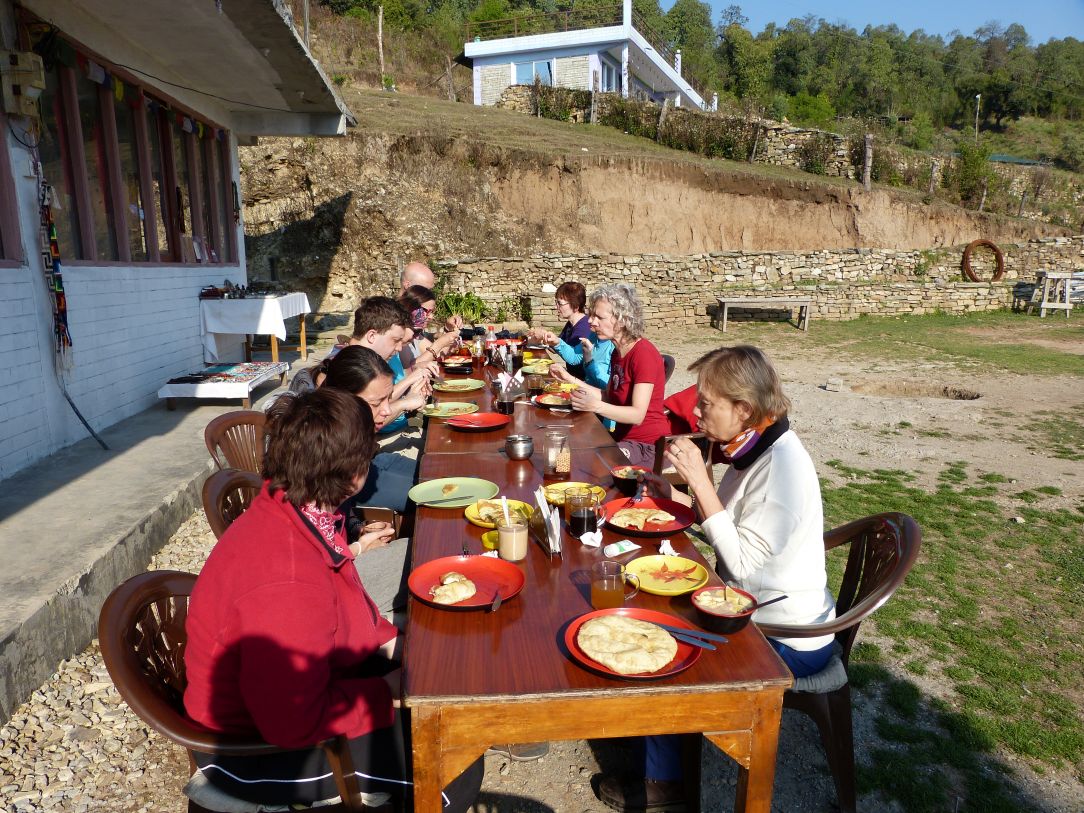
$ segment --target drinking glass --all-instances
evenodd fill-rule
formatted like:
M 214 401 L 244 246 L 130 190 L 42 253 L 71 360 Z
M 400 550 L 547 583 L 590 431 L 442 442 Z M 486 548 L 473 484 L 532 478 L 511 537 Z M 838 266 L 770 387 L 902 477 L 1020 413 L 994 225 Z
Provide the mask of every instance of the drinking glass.
M 503 391 L 498 394 L 496 402 L 496 408 L 498 413 L 508 415 L 514 414 L 514 410 L 516 398 L 516 393 L 509 391 Z
M 620 607 L 625 601 L 634 597 L 639 592 L 639 579 L 633 574 L 627 574 L 624 565 L 618 562 L 606 560 L 595 563 L 592 567 L 591 596 L 591 605 L 598 610 Z M 631 593 L 626 593 L 626 584 L 633 581 L 633 588 Z
M 520 561 L 524 559 L 527 553 L 528 533 L 527 526 L 523 521 L 514 520 L 508 524 L 502 518 L 497 524 L 498 544 L 498 553 L 500 558 L 507 561 Z
M 546 431 L 544 438 L 544 479 L 568 480 L 570 476 L 571 470 L 571 453 L 569 432 L 560 430 Z
M 577 493 L 566 493 L 566 506 L 570 531 L 573 536 L 578 538 L 587 533 L 593 533 L 597 531 L 600 523 L 601 503 L 598 495 L 591 490 L 582 488 L 569 490 Z

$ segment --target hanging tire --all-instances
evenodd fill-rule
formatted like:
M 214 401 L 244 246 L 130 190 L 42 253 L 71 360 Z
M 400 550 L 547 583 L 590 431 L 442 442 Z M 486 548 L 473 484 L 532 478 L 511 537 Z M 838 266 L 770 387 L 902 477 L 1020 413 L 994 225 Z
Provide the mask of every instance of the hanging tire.
M 1000 248 L 992 241 L 984 239 L 977 239 L 968 244 L 964 250 L 961 267 L 966 278 L 973 282 L 982 282 L 971 268 L 970 259 L 973 251 L 977 248 L 985 247 L 990 249 L 994 254 L 996 262 L 996 269 L 991 281 L 996 282 L 1003 278 L 1005 271 L 1004 257 Z

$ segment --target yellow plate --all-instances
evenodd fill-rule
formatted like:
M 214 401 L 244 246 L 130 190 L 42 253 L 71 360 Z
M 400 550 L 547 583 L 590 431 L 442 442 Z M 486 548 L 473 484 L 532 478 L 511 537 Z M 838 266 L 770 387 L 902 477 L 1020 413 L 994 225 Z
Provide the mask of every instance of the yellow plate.
M 579 385 L 574 383 L 560 382 L 554 381 L 546 384 L 544 392 L 549 393 L 569 393 L 578 389 Z
M 705 567 L 691 560 L 679 557 L 656 555 L 650 555 L 637 558 L 626 564 L 626 571 L 635 575 L 639 578 L 641 590 L 657 595 L 666 596 L 676 596 L 689 593 L 707 584 L 709 575 Z
M 484 387 L 484 382 L 477 379 L 469 378 L 467 379 L 439 381 L 433 384 L 433 390 L 441 392 L 465 392 L 477 390 Z
M 489 530 L 482 534 L 481 540 L 484 548 L 488 550 L 498 550 L 498 532 L 495 530 Z
M 482 519 L 479 514 L 479 501 L 466 507 L 464 513 L 469 522 L 483 528 L 493 529 L 497 527 L 495 522 L 488 522 Z M 530 505 L 522 501 L 509 499 L 508 504 L 509 511 L 515 520 L 517 514 L 520 519 L 528 520 L 534 511 Z M 493 499 L 484 501 L 500 505 L 500 499 Z
M 420 413 L 430 418 L 443 419 L 459 415 L 472 414 L 478 412 L 479 408 L 476 403 L 454 402 L 446 402 L 429 404 L 421 408 Z
M 534 375 L 545 375 L 549 373 L 550 363 L 544 363 L 540 361 L 535 361 L 530 364 L 525 364 L 522 368 L 523 373 Z
M 546 486 L 544 490 L 547 502 L 554 505 L 564 505 L 565 497 L 565 491 L 571 488 L 579 487 L 584 488 L 590 488 L 598 497 L 601 501 L 605 501 L 606 491 L 602 487 L 582 482 L 561 482 Z

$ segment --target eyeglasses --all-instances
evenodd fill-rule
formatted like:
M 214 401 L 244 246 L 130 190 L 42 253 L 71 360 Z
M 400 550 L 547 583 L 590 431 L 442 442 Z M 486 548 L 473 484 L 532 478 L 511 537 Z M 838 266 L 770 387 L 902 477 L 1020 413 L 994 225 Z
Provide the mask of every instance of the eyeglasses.
M 557 309 L 571 305 L 567 301 L 555 300 L 555 302 Z

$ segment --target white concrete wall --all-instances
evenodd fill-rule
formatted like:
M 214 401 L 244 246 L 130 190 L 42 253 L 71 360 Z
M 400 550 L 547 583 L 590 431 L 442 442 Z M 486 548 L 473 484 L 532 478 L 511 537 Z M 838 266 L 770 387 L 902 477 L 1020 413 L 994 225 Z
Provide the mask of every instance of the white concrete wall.
M 61 375 L 66 390 L 96 432 L 159 403 L 155 393 L 169 378 L 203 368 L 198 293 L 203 286 L 229 279 L 235 283 L 246 281 L 242 228 L 236 226 L 237 262 L 227 265 L 193 264 L 62 264 L 73 347 L 68 354 L 69 365 Z M 30 151 L 8 136 L 6 153 L 0 150 L 0 159 L 11 162 L 25 262 L 0 266 L 0 479 L 10 477 L 22 468 L 88 435 L 65 400 L 56 372 L 51 304 L 38 247 L 39 223 L 36 180 L 30 172 Z M 231 176 L 239 182 L 236 139 L 230 138 Z M 0 0 L 0 15 L 10 21 L 11 0 Z M 113 53 L 106 49 L 101 55 L 123 62 L 123 43 Z M 212 114 L 197 106 L 196 113 Z M 213 117 L 229 127 L 229 120 Z
M 201 287 L 228 279 L 236 283 L 245 281 L 243 234 L 237 229 L 239 263 L 224 265 L 141 264 L 125 265 L 62 264 L 73 347 L 67 352 L 69 364 L 60 378 L 82 414 L 97 431 L 157 404 L 156 392 L 169 378 L 203 368 L 198 294 Z M 0 268 L 0 424 L 0 479 L 88 435 L 63 396 L 55 370 L 51 300 L 45 286 L 41 259 L 35 248 L 38 233 L 35 180 L 15 171 L 23 247 L 29 262 L 17 268 Z M 15 142 L 7 157 L 15 168 L 29 164 L 26 150 Z M 237 178 L 236 144 L 231 144 L 232 175 Z

